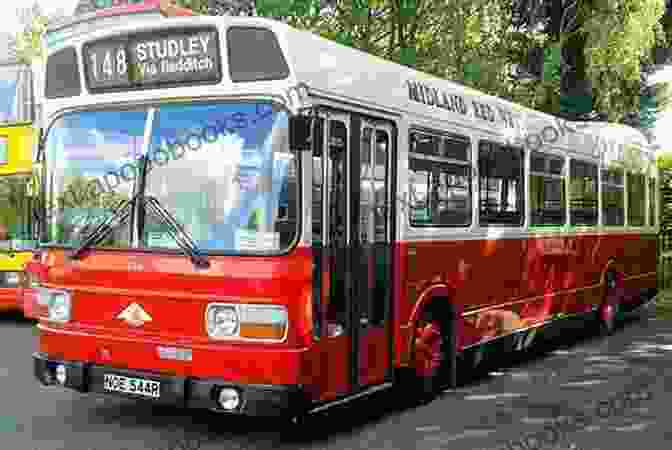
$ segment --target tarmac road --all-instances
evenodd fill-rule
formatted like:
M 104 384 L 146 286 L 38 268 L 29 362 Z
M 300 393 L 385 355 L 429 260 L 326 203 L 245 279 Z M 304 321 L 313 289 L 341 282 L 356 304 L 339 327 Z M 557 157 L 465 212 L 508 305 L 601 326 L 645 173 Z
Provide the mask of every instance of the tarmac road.
M 37 346 L 33 323 L 4 314 L 0 323 L 0 450 L 107 450 L 368 449 L 533 450 L 540 449 L 615 450 L 637 448 L 652 450 L 670 448 L 669 407 L 672 396 L 672 322 L 655 319 L 629 321 L 608 340 L 569 330 L 568 336 L 545 352 L 500 362 L 498 367 L 423 406 L 408 408 L 399 407 L 396 392 L 388 391 L 316 414 L 297 430 L 277 421 L 230 417 L 207 412 L 185 411 L 112 397 L 87 396 L 58 388 L 41 386 L 33 377 L 31 354 Z

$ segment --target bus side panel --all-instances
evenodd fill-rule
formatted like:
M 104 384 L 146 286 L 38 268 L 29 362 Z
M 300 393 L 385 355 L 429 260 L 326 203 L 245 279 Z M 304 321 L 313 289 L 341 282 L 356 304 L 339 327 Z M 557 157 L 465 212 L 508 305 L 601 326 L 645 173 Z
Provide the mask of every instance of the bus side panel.
M 494 337 L 508 330 L 521 326 L 520 318 L 517 311 L 521 306 L 511 306 L 496 317 L 485 314 L 470 312 L 480 308 L 486 308 L 507 302 L 515 301 L 521 293 L 521 263 L 523 259 L 523 241 L 518 239 L 467 240 L 416 242 L 408 244 L 408 265 L 409 303 L 414 304 L 423 291 L 433 284 L 444 283 L 454 288 L 454 297 L 450 300 L 464 308 L 466 318 L 459 347 L 479 342 L 483 337 Z
M 573 291 L 576 287 L 576 279 L 573 275 L 573 265 L 576 257 L 570 243 L 570 238 L 563 236 L 539 236 L 527 239 L 524 245 L 526 249 L 526 255 L 521 272 L 523 285 L 521 295 L 526 301 L 520 312 L 521 317 L 529 324 L 546 320 L 553 315 L 561 312 L 565 304 L 573 301 Z
M 610 235 L 585 235 L 561 237 L 539 237 L 528 239 L 518 239 L 415 242 L 408 244 L 408 288 L 404 291 L 408 298 L 400 302 L 400 309 L 405 304 L 412 306 L 429 286 L 436 283 L 445 283 L 456 287 L 454 301 L 464 306 L 464 328 L 460 346 L 474 345 L 484 339 L 499 337 L 528 326 L 539 324 L 561 313 L 570 314 L 588 313 L 603 302 L 602 273 L 611 258 L 615 258 L 625 277 L 625 285 L 629 293 L 624 298 L 624 302 L 639 301 L 639 289 L 655 289 L 655 239 L 637 235 L 614 234 Z M 407 339 L 408 330 L 401 330 L 397 342 Z

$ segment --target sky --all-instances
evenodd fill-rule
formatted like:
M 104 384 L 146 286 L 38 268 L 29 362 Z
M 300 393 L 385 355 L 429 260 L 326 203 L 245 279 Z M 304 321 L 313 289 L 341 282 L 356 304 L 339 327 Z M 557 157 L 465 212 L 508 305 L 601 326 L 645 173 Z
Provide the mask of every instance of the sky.
M 25 0 L 15 1 L 8 0 L 7 3 L 14 3 L 16 6 L 11 7 L 3 5 L 2 12 L 0 15 L 0 29 L 4 32 L 15 33 L 20 31 L 21 27 L 16 9 L 29 7 L 34 2 Z M 59 10 L 63 11 L 65 15 L 72 15 L 79 0 L 37 0 L 38 3 L 47 15 L 51 15 Z

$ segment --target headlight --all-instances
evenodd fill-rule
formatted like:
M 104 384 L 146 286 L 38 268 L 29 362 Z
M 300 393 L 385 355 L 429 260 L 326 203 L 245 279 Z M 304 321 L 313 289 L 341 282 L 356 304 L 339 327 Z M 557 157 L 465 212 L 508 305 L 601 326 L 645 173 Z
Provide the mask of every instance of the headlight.
M 236 304 L 210 304 L 207 309 L 206 316 L 206 326 L 209 337 L 216 339 L 236 338 L 247 339 L 280 341 L 284 340 L 287 330 L 287 311 L 285 307 L 280 305 Z
M 21 276 L 19 272 L 5 272 L 4 274 L 5 284 L 8 286 L 17 286 L 19 285 L 21 280 Z
M 71 303 L 70 296 L 67 292 L 44 289 L 40 294 L 40 303 L 48 305 L 48 314 L 49 320 L 60 322 L 66 322 L 70 320 L 71 308 Z
M 207 325 L 208 335 L 213 338 L 230 337 L 235 336 L 238 330 L 239 322 L 237 308 L 231 305 L 209 305 L 207 313 Z

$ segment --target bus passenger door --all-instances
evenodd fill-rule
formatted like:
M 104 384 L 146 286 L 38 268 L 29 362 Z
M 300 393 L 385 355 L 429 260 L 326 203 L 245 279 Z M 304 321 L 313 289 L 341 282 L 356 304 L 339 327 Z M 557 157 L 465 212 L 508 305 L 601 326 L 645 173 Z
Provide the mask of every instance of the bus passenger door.
M 350 294 L 350 238 L 348 180 L 347 165 L 350 159 L 349 153 L 350 141 L 350 116 L 324 111 L 317 118 L 314 131 L 312 189 L 312 232 L 314 267 L 314 298 L 317 304 L 319 331 L 315 344 L 319 357 L 319 365 L 313 378 L 323 400 L 332 399 L 352 392 L 352 353 L 353 341 Z
M 357 336 L 353 351 L 356 356 L 356 384 L 360 387 L 384 382 L 389 374 L 390 364 L 390 316 L 392 292 L 391 265 L 391 215 L 389 182 L 392 127 L 386 123 L 354 118 L 353 127 L 359 134 L 359 152 L 352 152 L 359 157 L 352 164 L 351 184 L 352 192 L 353 257 L 352 262 L 354 282 L 353 303 Z

